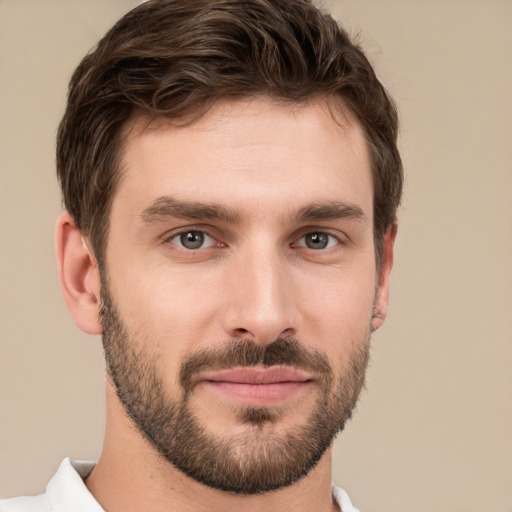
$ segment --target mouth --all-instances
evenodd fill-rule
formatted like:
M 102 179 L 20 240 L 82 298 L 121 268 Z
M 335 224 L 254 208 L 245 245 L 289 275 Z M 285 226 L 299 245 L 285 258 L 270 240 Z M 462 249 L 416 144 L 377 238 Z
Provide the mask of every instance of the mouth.
M 241 405 L 256 407 L 267 407 L 280 404 L 303 393 L 313 385 L 313 380 L 312 376 L 304 372 L 288 367 L 273 366 L 268 368 L 260 367 L 242 367 L 226 370 L 202 373 L 198 383 L 213 392 Z

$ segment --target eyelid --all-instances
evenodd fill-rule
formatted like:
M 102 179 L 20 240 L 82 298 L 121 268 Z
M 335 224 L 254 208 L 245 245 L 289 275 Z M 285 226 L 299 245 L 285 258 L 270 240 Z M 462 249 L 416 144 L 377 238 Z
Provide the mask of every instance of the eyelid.
M 215 233 L 216 229 L 211 226 L 197 225 L 189 225 L 187 226 L 182 226 L 169 230 L 159 237 L 162 244 L 171 244 L 179 250 L 185 251 L 189 253 L 208 249 L 216 246 L 220 248 L 230 245 L 218 239 L 225 240 L 226 234 L 219 234 Z M 298 247 L 319 252 L 346 245 L 352 240 L 347 234 L 339 230 L 321 226 L 305 226 L 297 231 L 291 238 L 290 248 Z M 213 242 L 204 247 L 196 249 L 189 249 L 172 241 L 178 236 L 192 232 L 201 232 Z M 314 234 L 317 233 L 325 234 L 332 240 L 334 239 L 337 243 L 332 246 L 321 249 L 313 249 L 308 247 L 304 242 L 299 245 L 298 241 L 303 241 L 308 234 Z
M 301 229 L 293 238 L 292 245 L 296 246 L 298 241 L 304 239 L 307 235 L 312 234 L 317 234 L 319 233 L 328 235 L 331 239 L 335 239 L 338 243 L 335 245 L 347 245 L 350 241 L 350 237 L 346 234 L 338 229 L 334 229 L 320 226 L 308 226 Z M 308 247 L 303 244 L 301 244 L 300 247 Z
M 190 250 L 195 250 L 193 251 L 210 248 L 215 244 L 215 239 L 207 233 L 194 230 L 195 231 L 187 231 L 182 233 L 178 233 L 170 238 L 170 242 L 178 245 L 181 249 Z M 182 240 L 180 240 L 183 235 L 187 235 L 189 233 L 199 233 L 203 236 L 202 245 L 199 247 L 193 249 L 183 246 Z
M 294 242 L 295 247 L 301 247 L 312 250 L 319 251 L 325 251 L 331 249 L 340 245 L 342 245 L 342 241 L 336 236 L 331 233 L 324 231 L 309 231 L 299 237 L 295 243 Z M 307 246 L 305 239 L 307 236 L 313 234 L 325 234 L 329 239 L 327 245 L 328 247 L 315 249 Z M 334 239 L 335 243 L 333 245 L 332 242 Z
M 171 244 L 179 250 L 189 252 L 195 252 L 217 246 L 222 247 L 226 245 L 219 241 L 217 236 L 211 233 L 212 229 L 202 226 L 193 225 L 191 226 L 182 226 L 166 232 L 161 238 L 163 244 Z M 207 238 L 211 239 L 212 243 L 210 243 L 206 246 L 195 249 L 189 249 L 173 241 L 173 239 L 190 232 L 196 232 L 201 233 Z

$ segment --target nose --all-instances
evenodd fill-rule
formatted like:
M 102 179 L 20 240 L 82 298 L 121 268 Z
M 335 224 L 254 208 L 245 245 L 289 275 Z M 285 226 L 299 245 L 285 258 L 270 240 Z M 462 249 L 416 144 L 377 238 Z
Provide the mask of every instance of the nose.
M 227 304 L 223 317 L 223 328 L 230 338 L 250 340 L 257 344 L 268 344 L 280 337 L 287 337 L 296 336 L 299 327 L 300 317 L 293 281 L 286 257 L 275 250 L 264 250 L 260 247 L 259 250 L 249 250 L 244 254 L 239 255 L 237 263 L 231 267 L 225 289 Z

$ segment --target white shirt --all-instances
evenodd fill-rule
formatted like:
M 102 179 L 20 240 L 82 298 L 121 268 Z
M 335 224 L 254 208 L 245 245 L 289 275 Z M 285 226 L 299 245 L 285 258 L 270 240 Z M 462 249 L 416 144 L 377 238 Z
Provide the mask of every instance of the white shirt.
M 65 458 L 61 464 L 57 472 L 47 485 L 45 493 L 37 496 L 12 498 L 0 501 L 0 512 L 105 512 L 86 487 L 84 480 L 92 471 L 95 465 L 93 462 L 75 461 Z M 348 495 L 343 489 L 333 486 L 333 496 L 337 500 L 342 512 L 360 512 L 352 504 Z

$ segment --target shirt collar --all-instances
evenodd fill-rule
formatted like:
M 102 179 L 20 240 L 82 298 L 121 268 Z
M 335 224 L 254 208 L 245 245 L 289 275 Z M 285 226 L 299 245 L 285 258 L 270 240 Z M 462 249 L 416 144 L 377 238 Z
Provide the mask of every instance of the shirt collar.
M 81 461 L 72 461 L 67 457 L 61 464 L 57 472 L 47 485 L 46 493 L 54 512 L 68 512 L 72 510 L 74 512 L 105 512 L 99 504 L 94 498 L 85 485 L 84 480 L 92 471 L 95 465 L 94 463 Z

